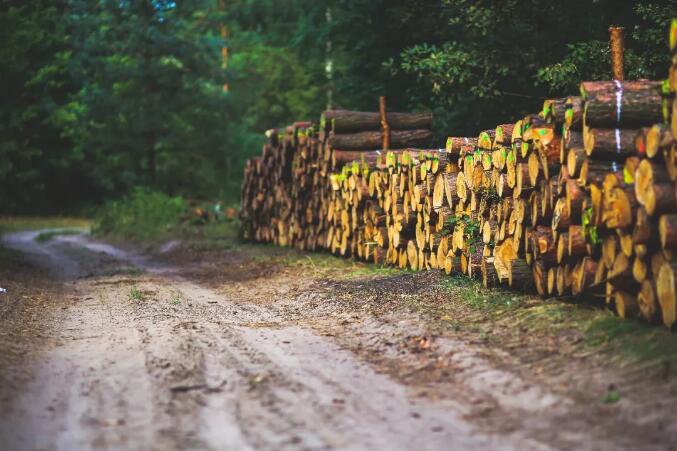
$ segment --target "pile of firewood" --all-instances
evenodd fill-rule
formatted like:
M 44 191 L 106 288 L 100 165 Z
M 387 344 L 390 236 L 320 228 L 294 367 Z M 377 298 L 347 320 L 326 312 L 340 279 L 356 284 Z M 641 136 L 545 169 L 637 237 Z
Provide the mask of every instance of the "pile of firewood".
M 484 286 L 506 285 L 521 288 L 531 286 L 542 296 L 568 296 L 605 303 L 623 317 L 639 317 L 671 327 L 677 322 L 677 261 L 673 254 L 677 248 L 677 145 L 672 136 L 677 136 L 677 25 L 671 29 L 672 65 L 668 82 L 619 80 L 581 83 L 581 95 L 545 101 L 540 112 L 480 133 L 477 137 L 449 137 L 445 149 L 430 149 L 432 117 L 429 113 L 386 113 L 383 102 L 379 113 L 327 110 L 316 127 L 306 122 L 268 132 L 262 155 L 247 162 L 242 193 L 242 233 L 244 238 L 313 250 L 323 248 L 337 255 L 417 270 L 441 270 L 483 279 Z

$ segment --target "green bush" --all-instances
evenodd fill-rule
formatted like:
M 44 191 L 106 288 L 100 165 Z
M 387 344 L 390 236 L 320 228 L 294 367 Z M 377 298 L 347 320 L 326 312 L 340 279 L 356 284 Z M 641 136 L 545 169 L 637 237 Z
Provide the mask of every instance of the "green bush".
M 180 197 L 171 197 L 162 193 L 149 191 L 142 189 L 137 189 L 124 199 L 107 203 L 100 209 L 96 217 L 96 223 L 93 229 L 95 234 L 111 235 L 126 238 L 145 240 L 156 237 L 163 232 L 167 232 L 176 226 L 187 208 L 186 202 Z

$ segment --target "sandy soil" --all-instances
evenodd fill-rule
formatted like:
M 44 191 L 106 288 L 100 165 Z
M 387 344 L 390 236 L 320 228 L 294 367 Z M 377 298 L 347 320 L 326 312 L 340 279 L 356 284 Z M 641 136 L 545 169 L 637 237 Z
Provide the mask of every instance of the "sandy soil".
M 7 235 L 5 245 L 24 253 L 11 272 L 0 275 L 10 278 L 0 324 L 0 449 L 23 450 L 129 449 L 148 450 L 427 449 L 677 449 L 677 399 L 674 376 L 649 375 L 641 366 L 610 363 L 592 356 L 571 357 L 557 352 L 576 343 L 576 335 L 568 334 L 553 346 L 525 343 L 496 346 L 478 338 L 477 333 L 445 328 L 410 307 L 409 297 L 422 296 L 435 300 L 434 275 L 365 276 L 357 278 L 304 266 L 283 265 L 237 249 L 214 255 L 187 255 L 178 243 L 170 243 L 152 258 L 93 241 L 85 235 L 61 236 L 45 243 L 36 242 L 37 231 Z M 624 393 L 623 400 L 609 405 L 599 401 L 611 383 Z

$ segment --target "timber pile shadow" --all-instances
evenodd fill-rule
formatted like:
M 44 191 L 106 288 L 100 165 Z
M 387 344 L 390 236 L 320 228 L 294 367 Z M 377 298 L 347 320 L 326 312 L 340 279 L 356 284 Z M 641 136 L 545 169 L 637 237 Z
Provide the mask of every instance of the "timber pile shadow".
M 477 137 L 449 137 L 444 149 L 430 149 L 432 116 L 428 113 L 386 113 L 383 101 L 380 113 L 333 110 L 324 112 L 317 125 L 301 121 L 283 129 L 269 130 L 261 156 L 247 161 L 242 189 L 241 234 L 246 239 L 311 250 L 325 249 L 336 255 L 417 270 L 442 270 L 482 279 L 485 286 L 533 287 L 542 296 L 566 296 L 603 302 L 623 318 L 639 317 L 672 328 L 677 321 L 677 193 L 677 98 L 677 20 L 671 27 L 672 64 L 667 81 L 601 81 L 580 83 L 580 95 L 545 101 L 540 112 L 480 133 Z

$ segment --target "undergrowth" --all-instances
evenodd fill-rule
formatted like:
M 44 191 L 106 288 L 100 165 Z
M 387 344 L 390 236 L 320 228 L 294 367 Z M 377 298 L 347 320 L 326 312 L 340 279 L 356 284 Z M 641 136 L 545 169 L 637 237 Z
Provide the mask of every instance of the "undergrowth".
M 87 228 L 91 226 L 91 221 L 83 218 L 65 217 L 54 216 L 38 217 L 10 216 L 0 217 L 0 234 L 24 230 L 34 230 L 48 228 Z
M 670 364 L 677 364 L 677 334 L 673 333 L 662 327 L 634 320 L 626 320 L 615 316 L 609 311 L 600 311 L 583 326 L 587 344 L 594 347 L 603 349 L 614 354 L 619 354 L 634 360 L 647 363 Z
M 139 302 L 144 300 L 145 298 L 144 294 L 143 293 L 138 287 L 134 286 L 129 289 L 128 298 L 130 300 Z
M 121 200 L 108 203 L 97 212 L 95 226 L 92 231 L 96 234 L 112 236 L 126 239 L 143 240 L 150 240 L 166 234 L 179 224 L 180 219 L 187 207 L 186 202 L 180 197 L 171 197 L 159 192 L 153 192 L 142 189 L 136 189 L 127 197 Z

